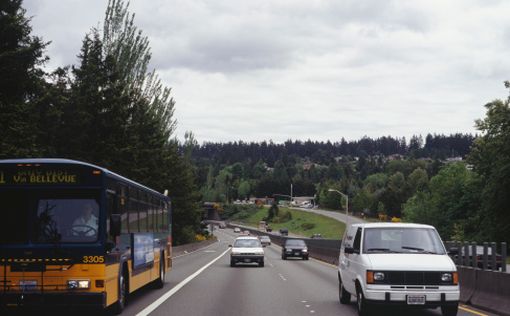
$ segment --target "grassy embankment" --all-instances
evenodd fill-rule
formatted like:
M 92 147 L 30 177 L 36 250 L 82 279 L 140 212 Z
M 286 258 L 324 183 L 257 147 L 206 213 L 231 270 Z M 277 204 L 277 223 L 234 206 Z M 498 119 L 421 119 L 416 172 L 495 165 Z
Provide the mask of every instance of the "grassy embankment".
M 282 223 L 269 223 L 270 227 L 275 231 L 277 231 L 281 228 L 287 228 L 291 234 L 299 235 L 305 237 L 311 237 L 312 234 L 316 233 L 320 233 L 323 238 L 336 239 L 341 239 L 345 229 L 345 224 L 328 217 L 292 209 L 280 207 L 280 212 L 284 212 L 287 211 L 291 213 L 291 219 Z M 247 217 L 236 219 L 235 221 L 248 226 L 258 227 L 258 222 L 268 215 L 268 207 L 253 209 L 248 212 Z M 312 229 L 308 227 L 313 226 Z

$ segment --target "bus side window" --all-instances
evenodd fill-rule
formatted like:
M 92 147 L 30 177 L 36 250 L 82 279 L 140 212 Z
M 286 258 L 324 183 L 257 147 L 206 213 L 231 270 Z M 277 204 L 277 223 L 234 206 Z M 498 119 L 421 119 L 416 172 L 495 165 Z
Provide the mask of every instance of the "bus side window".
M 150 203 L 148 209 L 147 215 L 148 229 L 149 232 L 154 232 L 154 219 L 153 215 L 154 211 L 154 200 L 155 199 L 151 198 Z
M 127 233 L 129 232 L 128 227 L 128 214 L 127 209 L 128 211 L 127 202 L 127 189 L 125 186 L 121 186 L 120 193 L 119 205 L 119 209 L 121 216 L 121 233 Z
M 139 222 L 138 212 L 139 206 L 137 199 L 138 198 L 136 190 L 134 188 L 130 188 L 129 193 L 129 201 L 128 205 L 129 217 L 129 231 L 130 233 L 134 233 L 139 232 L 138 222 Z
M 109 241 L 113 241 L 110 234 L 110 218 L 112 214 L 118 214 L 117 205 L 117 197 L 115 193 L 111 192 L 107 192 L 107 205 L 106 220 L 106 224 L 107 238 Z

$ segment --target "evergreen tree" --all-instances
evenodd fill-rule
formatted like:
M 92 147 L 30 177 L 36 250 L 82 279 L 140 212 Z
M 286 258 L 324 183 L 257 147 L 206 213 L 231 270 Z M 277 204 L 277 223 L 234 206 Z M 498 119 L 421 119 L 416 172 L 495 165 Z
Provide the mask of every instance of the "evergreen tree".
M 31 35 L 32 30 L 29 19 L 25 17 L 26 12 L 21 6 L 22 0 L 6 0 L 0 2 L 0 114 L 0 124 L 1 128 L 0 141 L 0 158 L 6 158 L 34 156 L 38 155 L 41 147 L 38 143 L 36 102 L 44 93 L 44 73 L 40 68 L 47 59 L 43 54 L 48 43 L 44 43 L 41 38 Z

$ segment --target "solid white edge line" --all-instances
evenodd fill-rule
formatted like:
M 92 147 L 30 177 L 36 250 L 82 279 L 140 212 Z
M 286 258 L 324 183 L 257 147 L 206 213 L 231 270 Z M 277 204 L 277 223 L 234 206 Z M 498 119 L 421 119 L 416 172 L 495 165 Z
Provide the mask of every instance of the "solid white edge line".
M 222 257 L 231 249 L 225 250 L 221 255 L 214 259 L 210 262 L 182 281 L 155 301 L 140 312 L 135 315 L 139 316 L 147 316 L 157 308 L 168 299 L 181 289 L 185 285 L 196 277 L 206 269 Z

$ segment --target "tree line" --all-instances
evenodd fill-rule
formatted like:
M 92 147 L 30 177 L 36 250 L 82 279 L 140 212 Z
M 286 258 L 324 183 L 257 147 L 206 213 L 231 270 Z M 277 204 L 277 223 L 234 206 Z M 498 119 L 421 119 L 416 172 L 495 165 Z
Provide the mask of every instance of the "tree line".
M 420 136 L 413 136 L 408 144 L 401 138 L 364 139 L 348 142 L 337 142 L 289 141 L 279 145 L 271 142 L 251 143 L 242 142 L 191 144 L 192 156 L 203 200 L 228 202 L 256 197 L 275 197 L 279 199 L 289 199 L 289 195 L 314 197 L 316 203 L 325 208 L 345 211 L 346 201 L 328 189 L 339 190 L 349 196 L 349 211 L 374 217 L 381 215 L 400 217 L 407 221 L 432 224 L 437 227 L 444 239 L 485 241 L 489 240 L 510 241 L 510 190 L 510 117 L 509 100 L 497 100 L 486 105 L 487 113 L 485 118 L 475 121 L 480 135 L 459 134 L 445 135 L 426 135 L 424 142 Z
M 9 0 L 0 2 L 0 117 L 1 134 L 0 141 L 0 158 L 35 157 L 62 157 L 94 163 L 140 182 L 161 192 L 168 188 L 172 200 L 174 242 L 179 243 L 191 241 L 200 227 L 201 216 L 191 163 L 179 151 L 179 145 L 174 135 L 176 122 L 173 116 L 175 104 L 169 87 L 164 86 L 154 70 L 148 70 L 151 57 L 149 40 L 134 23 L 134 15 L 128 11 L 128 4 L 121 0 L 110 0 L 107 5 L 102 29 L 93 28 L 84 36 L 76 65 L 62 66 L 51 72 L 44 71 L 43 66 L 49 59 L 44 50 L 51 44 L 34 35 L 21 0 Z
M 207 142 L 201 145 L 196 144 L 193 149 L 193 155 L 195 159 L 210 158 L 221 164 L 231 164 L 248 159 L 255 161 L 262 160 L 271 166 L 284 157 L 294 155 L 300 157 L 308 157 L 317 163 L 329 163 L 337 156 L 352 156 L 363 157 L 379 155 L 383 156 L 398 155 L 403 155 L 415 158 L 423 158 L 428 157 L 436 159 L 459 156 L 463 157 L 467 155 L 476 136 L 469 134 L 456 133 L 451 135 L 435 134 L 427 134 L 424 140 L 422 135 L 413 135 L 407 143 L 406 137 L 399 137 L 385 136 L 377 138 L 364 137 L 358 140 L 347 141 L 344 137 L 339 141 L 334 142 L 328 141 L 311 141 L 289 140 L 281 144 L 270 141 L 254 142 L 247 143 L 242 141 L 222 143 Z

